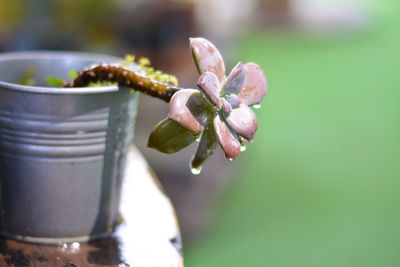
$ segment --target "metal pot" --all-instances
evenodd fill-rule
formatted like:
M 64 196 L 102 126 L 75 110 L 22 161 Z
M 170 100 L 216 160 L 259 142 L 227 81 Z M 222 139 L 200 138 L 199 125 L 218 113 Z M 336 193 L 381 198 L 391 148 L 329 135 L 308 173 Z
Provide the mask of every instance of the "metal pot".
M 134 123 L 137 107 L 137 94 L 117 86 L 70 88 L 46 87 L 46 77 L 51 76 L 66 78 L 70 69 L 80 70 L 94 63 L 105 62 L 109 63 L 121 61 L 120 58 L 73 52 L 19 52 L 0 54 L 0 234 L 25 241 L 45 243 L 50 243 L 87 240 L 111 231 L 119 221 L 119 204 L 123 172 L 130 143 L 133 137 Z M 27 70 L 33 68 L 35 72 L 33 78 L 38 86 L 25 86 L 19 84 Z

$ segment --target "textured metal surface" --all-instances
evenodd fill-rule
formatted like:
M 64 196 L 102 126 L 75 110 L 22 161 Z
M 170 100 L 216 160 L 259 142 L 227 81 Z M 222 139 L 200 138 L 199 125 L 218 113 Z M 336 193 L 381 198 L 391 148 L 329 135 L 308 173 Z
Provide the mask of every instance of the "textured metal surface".
M 46 238 L 67 239 L 103 233 L 111 230 L 119 219 L 118 211 L 123 172 L 128 148 L 133 136 L 134 121 L 136 114 L 137 96 L 126 89 L 119 90 L 116 86 L 93 88 L 63 89 L 39 86 L 22 86 L 14 83 L 19 81 L 27 69 L 34 68 L 36 72 L 34 79 L 42 86 L 49 75 L 65 78 L 70 69 L 79 70 L 93 63 L 106 62 L 114 62 L 121 59 L 77 53 L 62 53 L 30 52 L 0 55 L 0 209 L 0 231 L 5 234 L 21 238 L 25 236 Z
M 57 245 L 47 245 L 22 242 L 0 237 L 0 267 L 15 266 L 21 267 L 30 266 L 49 266 L 54 267 L 79 266 L 83 267 L 106 266 L 163 267 L 183 267 L 182 244 L 174 210 L 168 198 L 164 193 L 152 171 L 138 150 L 132 146 L 128 157 L 121 202 L 121 211 L 124 221 L 112 234 L 87 242 L 58 243 Z

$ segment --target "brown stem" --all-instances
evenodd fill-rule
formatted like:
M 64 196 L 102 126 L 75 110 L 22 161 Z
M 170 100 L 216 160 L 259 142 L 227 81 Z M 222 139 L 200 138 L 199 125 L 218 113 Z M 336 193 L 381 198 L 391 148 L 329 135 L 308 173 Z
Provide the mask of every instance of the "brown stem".
M 82 87 L 87 86 L 90 82 L 105 81 L 117 82 L 120 85 L 129 87 L 141 92 L 160 99 L 169 102 L 172 96 L 178 91 L 182 89 L 169 84 L 159 82 L 145 76 L 125 67 L 116 65 L 101 64 L 78 73 L 78 77 L 71 82 L 63 85 L 65 87 Z

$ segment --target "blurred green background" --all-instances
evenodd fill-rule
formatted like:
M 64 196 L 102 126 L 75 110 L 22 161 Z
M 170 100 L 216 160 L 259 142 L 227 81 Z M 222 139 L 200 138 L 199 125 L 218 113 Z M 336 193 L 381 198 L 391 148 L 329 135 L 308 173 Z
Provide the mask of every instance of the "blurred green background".
M 186 166 L 193 151 L 189 150 L 174 157 L 161 155 L 145 148 L 146 137 L 154 125 L 165 116 L 168 106 L 142 97 L 135 142 L 155 169 L 175 204 L 183 231 L 185 264 L 190 267 L 242 266 L 307 267 L 363 267 L 400 266 L 400 122 L 400 0 L 233 0 L 197 1 L 161 0 L 142 1 L 112 0 L 62 0 L 48 1 L 0 0 L 0 51 L 45 49 L 82 50 L 112 54 L 121 56 L 127 53 L 148 56 L 156 67 L 178 75 L 183 86 L 192 86 L 197 77 L 188 52 L 187 37 L 199 35 L 209 37 L 221 50 L 229 70 L 238 60 L 256 62 L 264 69 L 270 87 L 261 109 L 256 110 L 259 120 L 259 130 L 254 141 L 234 164 L 225 163 L 220 152 L 206 165 L 202 177 L 191 176 Z M 355 4 L 350 9 L 340 8 L 345 3 Z M 214 8 L 207 6 L 204 2 L 214 2 Z
M 257 111 L 260 125 L 255 143 L 250 145 L 243 166 L 238 171 L 235 184 L 224 197 L 222 210 L 216 228 L 211 235 L 186 250 L 185 258 L 187 266 L 297 266 L 350 266 L 400 266 L 400 205 L 400 141 L 400 104 L 400 30 L 399 1 L 371 1 L 376 20 L 374 24 L 361 32 L 332 36 L 318 36 L 307 34 L 291 34 L 255 32 L 248 34 L 241 39 L 238 58 L 259 63 L 265 71 L 269 82 L 269 90 L 261 109 Z

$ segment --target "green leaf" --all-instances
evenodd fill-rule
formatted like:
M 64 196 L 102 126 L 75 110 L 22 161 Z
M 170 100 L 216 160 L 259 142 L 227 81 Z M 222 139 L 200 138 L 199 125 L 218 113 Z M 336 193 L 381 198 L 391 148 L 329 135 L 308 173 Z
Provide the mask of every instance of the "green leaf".
M 36 72 L 35 68 L 28 68 L 24 74 L 23 79 L 19 84 L 24 85 L 33 86 L 35 83 L 35 79 L 34 81 L 33 77 Z
M 63 80 L 60 78 L 55 77 L 53 76 L 49 76 L 47 79 L 47 83 L 52 86 L 57 87 L 61 87 L 63 83 Z
M 165 119 L 156 125 L 150 135 L 147 146 L 151 148 L 155 149 L 161 152 L 169 154 L 175 153 L 186 147 L 195 141 L 199 134 L 194 133 L 184 128 L 175 122 L 167 119 Z
M 201 139 L 191 163 L 191 168 L 200 171 L 202 166 L 207 159 L 213 154 L 216 148 L 217 142 L 217 140 L 213 123 L 213 119 L 211 118 L 210 118 L 208 123 L 203 132 Z
M 68 77 L 72 80 L 76 79 L 78 76 L 78 75 L 77 71 L 73 70 L 70 70 L 68 73 Z

